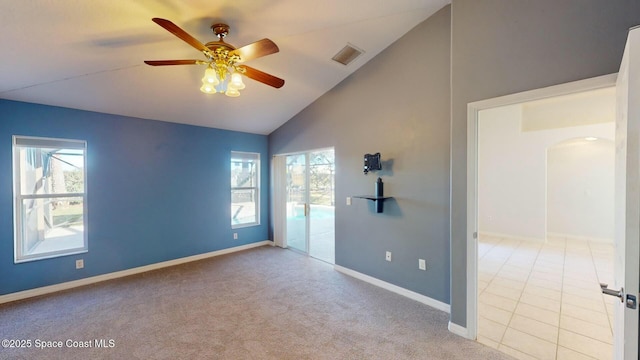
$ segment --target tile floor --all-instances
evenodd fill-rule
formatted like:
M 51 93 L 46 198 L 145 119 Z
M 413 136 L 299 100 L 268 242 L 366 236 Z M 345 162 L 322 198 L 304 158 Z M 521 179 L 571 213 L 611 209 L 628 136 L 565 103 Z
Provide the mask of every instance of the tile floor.
M 545 243 L 488 236 L 482 236 L 478 246 L 478 256 L 479 326 L 478 341 L 509 354 L 518 359 L 612 359 L 612 329 L 614 305 L 618 299 L 602 295 L 599 286 L 599 282 L 613 284 L 613 245 L 597 242 L 570 240 L 563 238 L 550 238 Z

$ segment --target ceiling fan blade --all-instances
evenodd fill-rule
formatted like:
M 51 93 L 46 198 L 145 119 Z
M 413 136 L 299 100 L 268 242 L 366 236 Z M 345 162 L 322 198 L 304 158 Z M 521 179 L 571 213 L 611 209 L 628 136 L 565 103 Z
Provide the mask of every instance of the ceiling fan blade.
M 202 52 L 208 56 L 210 53 L 210 49 L 208 48 L 198 40 L 194 38 L 185 31 L 170 21 L 165 19 L 159 18 L 153 18 L 152 21 L 159 25 L 196 49 Z
M 280 88 L 284 85 L 285 81 L 284 80 L 269 74 L 248 66 L 244 65 L 238 67 L 245 70 L 244 75 L 254 80 L 258 81 L 276 88 Z
M 147 64 L 153 66 L 157 66 L 178 65 L 200 65 L 207 64 L 207 62 L 206 61 L 198 60 L 152 60 L 150 61 L 143 61 Z
M 230 54 L 234 54 L 240 56 L 240 62 L 242 62 L 257 58 L 278 52 L 280 50 L 275 43 L 269 39 L 266 38 L 255 42 L 231 51 Z

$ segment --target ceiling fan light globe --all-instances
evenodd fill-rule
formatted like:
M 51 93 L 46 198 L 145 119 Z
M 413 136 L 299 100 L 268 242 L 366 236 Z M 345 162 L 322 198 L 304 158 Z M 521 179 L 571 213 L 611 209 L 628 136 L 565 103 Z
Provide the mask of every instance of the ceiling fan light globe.
M 218 85 L 220 82 L 216 75 L 216 74 L 215 70 L 211 68 L 207 68 L 205 71 L 205 75 L 202 79 L 203 84 L 206 83 L 210 84 L 214 86 Z
M 212 94 L 216 93 L 216 90 L 214 86 L 213 85 L 204 83 L 200 89 L 201 92 L 208 94 Z
M 214 87 L 218 85 L 219 83 L 218 79 L 216 78 L 211 78 L 203 77 L 202 80 L 203 85 L 206 85 Z
M 241 74 L 236 72 L 231 75 L 231 80 L 229 84 L 229 86 L 234 88 L 238 90 L 241 90 L 245 88 L 245 85 L 242 80 L 242 76 Z
M 236 88 L 232 87 L 228 87 L 228 88 L 224 94 L 230 97 L 236 97 L 240 96 L 240 92 Z

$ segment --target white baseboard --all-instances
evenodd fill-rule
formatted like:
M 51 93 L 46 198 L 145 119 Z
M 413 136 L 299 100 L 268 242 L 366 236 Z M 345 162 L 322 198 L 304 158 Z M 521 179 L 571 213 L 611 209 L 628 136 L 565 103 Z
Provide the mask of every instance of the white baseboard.
M 467 328 L 461 326 L 454 323 L 450 321 L 448 325 L 448 330 L 453 333 L 468 339 L 474 340 L 476 339 L 471 339 L 470 335 Z
M 565 238 L 568 240 L 585 241 L 589 241 L 599 243 L 613 243 L 613 239 L 609 238 L 602 238 L 582 236 L 569 234 L 548 232 L 545 238 L 541 238 L 525 237 L 517 235 L 512 234 L 498 233 L 492 232 L 480 231 L 479 233 L 480 237 L 485 236 L 497 237 L 506 239 L 519 240 L 531 241 L 536 242 L 546 242 L 547 237 L 554 237 Z
M 334 269 L 344 274 L 366 282 L 384 289 L 398 294 L 419 302 L 450 314 L 450 305 L 439 301 L 418 293 L 409 290 L 361 273 L 338 265 L 334 265 Z
M 186 263 L 236 252 L 267 245 L 272 245 L 273 241 L 268 240 L 258 242 L 201 254 L 176 259 L 134 268 L 72 281 L 62 283 L 8 294 L 0 296 L 0 304 L 42 295 L 105 281 L 154 270 Z
M 568 240 L 585 241 L 589 241 L 599 243 L 604 243 L 613 244 L 614 242 L 613 238 L 603 238 L 591 237 L 576 235 L 559 233 L 555 233 L 549 232 L 547 235 L 549 236 L 565 238 Z
M 480 237 L 485 236 L 497 237 L 502 238 L 516 240 L 523 240 L 543 243 L 547 240 L 545 238 L 541 238 L 527 237 L 517 235 L 501 233 L 490 232 L 480 231 L 479 233 Z

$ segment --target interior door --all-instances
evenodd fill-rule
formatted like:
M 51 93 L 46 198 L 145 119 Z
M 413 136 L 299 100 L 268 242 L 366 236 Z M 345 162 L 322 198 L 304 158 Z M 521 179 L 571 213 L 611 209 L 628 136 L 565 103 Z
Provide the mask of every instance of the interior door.
M 603 284 L 603 292 L 620 298 L 615 315 L 614 340 L 615 359 L 638 359 L 638 321 L 637 298 L 639 290 L 640 250 L 640 114 L 640 28 L 630 29 L 617 82 L 616 149 L 615 224 L 616 228 L 615 235 L 615 289 L 607 289 Z

